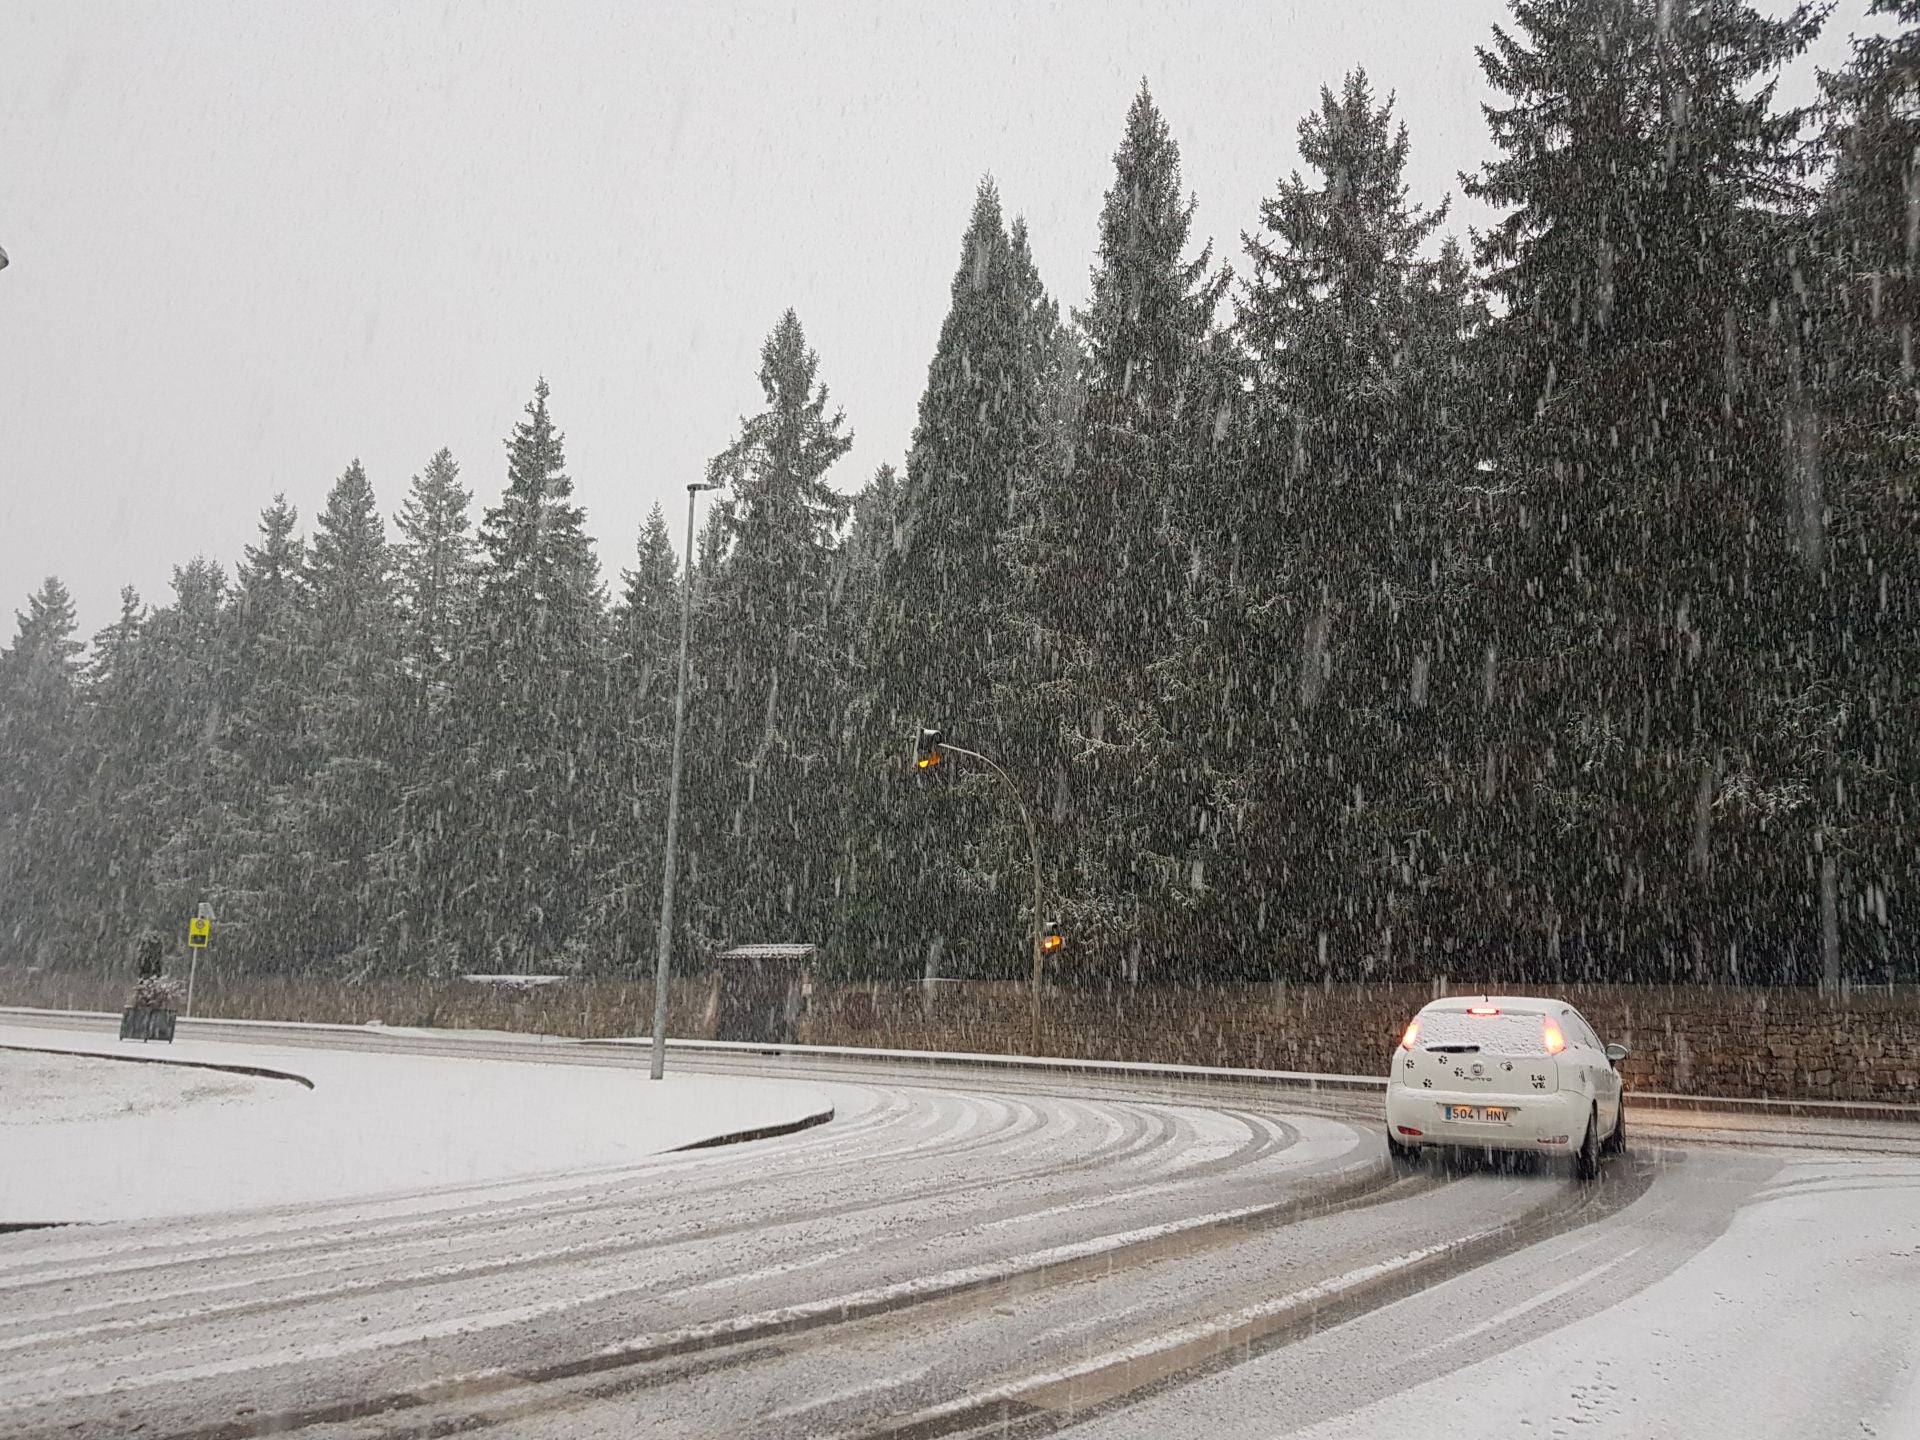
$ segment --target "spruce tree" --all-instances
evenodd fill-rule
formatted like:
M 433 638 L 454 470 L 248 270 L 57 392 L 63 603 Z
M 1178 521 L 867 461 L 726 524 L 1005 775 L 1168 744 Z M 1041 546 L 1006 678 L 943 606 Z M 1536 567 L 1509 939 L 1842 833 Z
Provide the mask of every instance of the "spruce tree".
M 621 595 L 613 610 L 610 703 L 599 721 L 609 756 L 611 793 L 617 802 L 609 811 L 605 867 L 596 881 L 589 930 L 591 948 L 613 969 L 624 970 L 651 962 L 661 868 L 674 693 L 677 682 L 681 600 L 678 565 L 663 509 L 656 503 L 640 530 L 633 568 L 623 572 Z
M 991 719 L 990 666 L 1004 644 L 997 612 L 1008 586 L 1000 547 L 1014 486 L 1034 462 L 1041 411 L 1025 289 L 992 183 L 984 180 L 978 191 L 950 293 L 950 305 L 928 373 L 899 503 L 900 536 L 882 564 L 877 664 L 890 728 L 897 738 L 919 724 L 940 724 L 986 743 Z
M 108 969 L 123 956 L 127 939 L 137 930 L 148 883 L 147 861 L 157 840 L 143 824 L 139 808 L 132 803 L 150 758 L 143 697 L 143 633 L 147 613 L 135 589 L 124 587 L 116 619 L 93 637 L 84 676 L 84 701 L 76 743 L 75 852 L 81 864 L 64 908 L 77 913 L 84 946 L 72 962 L 89 970 Z
M 679 568 L 664 512 L 657 503 L 651 509 L 638 537 L 634 568 L 623 572 L 621 596 L 614 611 L 615 629 L 630 684 L 627 694 L 632 701 L 655 709 L 663 699 L 670 704 L 677 660 L 680 612 Z
M 78 772 L 75 727 L 79 704 L 80 644 L 73 637 L 77 627 L 73 601 L 58 577 L 49 576 L 16 616 L 18 630 L 12 644 L 0 654 L 0 941 L 31 963 L 46 964 L 69 958 L 80 948 L 82 928 L 68 898 L 80 860 L 71 814 Z
M 1452 723 L 1426 704 L 1429 674 L 1451 642 L 1445 524 L 1470 462 L 1443 410 L 1467 305 L 1465 264 L 1456 248 L 1430 262 L 1421 252 L 1446 215 L 1412 202 L 1404 179 L 1409 135 L 1356 69 L 1299 124 L 1299 150 L 1312 178 L 1295 171 L 1261 207 L 1261 229 L 1245 238 L 1252 270 L 1237 304 L 1238 333 L 1251 365 L 1247 446 L 1211 571 L 1212 637 L 1232 735 L 1217 733 L 1210 768 L 1234 883 L 1220 930 L 1250 937 L 1285 973 L 1335 966 L 1365 975 L 1393 962 L 1433 865 L 1428 761 Z
M 469 492 L 459 484 L 459 469 L 449 450 L 442 448 L 433 455 L 422 473 L 415 475 L 396 524 L 400 537 L 397 548 L 397 595 L 406 632 L 405 654 L 410 674 L 419 685 L 443 689 L 466 632 L 475 596 L 475 542 L 468 516 Z
M 147 849 L 148 877 L 137 922 L 176 935 L 200 902 L 212 898 L 217 906 L 234 873 L 232 790 L 222 782 L 230 769 L 222 721 L 236 697 L 228 580 L 222 566 L 201 556 L 173 569 L 171 602 L 148 615 L 140 648 L 140 684 L 131 704 L 148 753 L 135 788 L 125 801 L 141 828 L 154 837 Z
M 882 720 L 880 662 L 875 640 L 882 627 L 883 574 L 903 537 L 900 476 L 894 466 L 883 463 L 854 496 L 846 531 L 830 565 L 830 645 L 838 681 L 845 738 L 838 762 L 832 914 L 826 934 L 826 951 L 841 974 L 877 975 L 897 971 L 914 949 L 922 905 L 901 905 L 902 894 L 913 894 L 903 843 L 919 844 L 925 837 L 910 806 L 910 787 L 900 786 L 903 747 L 893 727 Z
M 918 730 L 927 725 L 1018 770 L 1021 788 L 1036 791 L 1040 777 L 1007 749 L 1013 731 L 1001 726 L 995 694 L 996 669 L 1008 661 L 1015 631 L 1007 536 L 1015 496 L 1029 489 L 1046 457 L 1044 365 L 1049 357 L 1038 339 L 1046 302 L 1022 234 L 1017 247 L 1004 222 L 997 192 L 989 179 L 979 185 L 950 292 L 950 305 L 932 361 L 892 525 L 879 564 L 864 690 L 864 788 L 853 814 L 869 816 L 863 872 L 870 887 L 921 897 L 872 941 L 871 952 L 930 971 L 1025 965 L 1024 923 L 1016 908 L 1028 893 L 1025 834 L 993 775 L 958 766 L 952 784 L 926 785 L 903 761 Z
M 1781 887 L 1753 882 L 1778 841 L 1765 833 L 1797 782 L 1751 740 L 1784 684 L 1775 640 L 1788 621 L 1781 587 L 1782 497 L 1788 486 L 1764 325 L 1773 298 L 1758 257 L 1778 247 L 1794 188 L 1798 113 L 1774 110 L 1772 76 L 1812 40 L 1818 19 L 1807 5 L 1770 19 L 1737 0 L 1610 0 L 1585 6 L 1515 0 L 1513 30 L 1497 30 L 1480 62 L 1502 100 L 1486 109 L 1498 155 L 1467 183 L 1469 193 L 1507 211 L 1477 247 L 1502 316 L 1488 331 L 1489 388 L 1499 401 L 1492 472 L 1510 493 L 1500 613 L 1481 660 L 1493 729 L 1479 802 L 1490 824 L 1507 823 L 1507 840 L 1488 862 L 1500 906 L 1477 917 L 1483 936 L 1510 936 L 1532 954 L 1561 949 L 1560 916 L 1587 932 L 1574 941 L 1605 978 L 1705 969 L 1747 927 L 1789 936 L 1805 917 L 1772 904 Z
M 398 703 L 398 631 L 392 556 L 371 484 L 357 459 L 332 487 L 315 526 L 307 572 L 309 680 L 303 723 L 320 757 L 301 799 L 293 836 L 308 914 L 301 932 L 307 953 L 316 962 L 364 976 L 380 963 L 373 907 L 378 857 L 387 840 L 396 803 L 393 717 Z
M 881 464 L 852 501 L 845 541 L 840 550 L 837 606 L 849 619 L 843 631 L 845 643 L 853 648 L 863 644 L 876 619 L 884 571 L 903 544 L 902 488 L 898 471 L 892 464 Z M 859 659 L 854 649 L 849 649 L 845 662 L 851 669 Z
M 1076 318 L 1084 346 L 1084 400 L 1069 472 L 1045 489 L 1027 534 L 1024 607 L 1045 679 L 1033 688 L 1054 728 L 1055 815 L 1072 834 L 1061 883 L 1064 915 L 1086 959 L 1116 963 L 1130 978 L 1179 955 L 1173 898 L 1194 876 L 1192 851 L 1205 815 L 1193 777 L 1183 763 L 1177 686 L 1168 677 L 1191 643 L 1192 589 L 1200 522 L 1190 503 L 1202 490 L 1223 378 L 1216 364 L 1214 315 L 1230 276 L 1213 272 L 1210 245 L 1188 259 L 1194 202 L 1182 195 L 1178 149 L 1144 84 L 1130 109 L 1103 210 L 1090 306 Z
M 258 543 L 248 546 L 237 572 L 227 627 L 233 658 L 231 701 L 222 715 L 212 783 L 222 808 L 222 865 L 218 893 L 209 895 L 219 919 L 221 952 L 248 966 L 285 968 L 305 963 L 310 878 L 298 862 L 296 834 L 298 810 L 323 751 L 307 720 L 312 676 L 307 631 L 306 546 L 296 533 L 297 513 L 282 493 L 261 513 Z
M 607 688 L 605 599 L 581 508 L 573 503 L 563 444 L 548 407 L 548 387 L 542 379 L 509 441 L 508 483 L 500 503 L 488 510 L 481 528 L 483 558 L 472 649 L 458 693 L 463 731 L 455 781 L 455 806 L 444 820 L 429 864 L 450 866 L 449 916 L 464 963 L 517 972 L 588 964 L 595 958 L 574 949 L 604 846 L 608 759 L 597 724 Z
M 833 633 L 831 566 L 849 501 L 828 482 L 829 470 L 851 445 L 841 412 L 829 409 L 828 392 L 797 316 L 788 310 L 763 346 L 759 376 L 767 409 L 743 420 L 738 438 L 711 462 L 710 476 L 727 484 L 731 493 L 714 507 L 709 534 L 715 551 L 697 582 L 699 655 L 684 807 L 688 928 L 706 943 L 813 939 L 831 925 L 838 780 L 846 742 Z
M 1792 319 L 1791 411 L 1798 462 L 1790 504 L 1801 613 L 1813 619 L 1796 636 L 1801 684 L 1778 715 L 1779 732 L 1799 751 L 1821 827 L 1819 859 L 1825 961 L 1851 975 L 1885 978 L 1914 963 L 1914 948 L 1903 938 L 1914 901 L 1910 880 L 1917 868 L 1914 796 L 1920 788 L 1920 675 L 1911 638 L 1920 619 L 1913 600 L 1920 578 L 1920 392 L 1915 383 L 1915 329 L 1920 317 L 1920 13 L 1916 0 L 1875 0 L 1871 10 L 1892 32 L 1854 37 L 1849 63 L 1823 78 L 1821 150 L 1830 178 L 1791 257 L 1781 308 Z
M 468 516 L 469 492 L 459 484 L 459 469 L 449 450 L 441 448 L 414 479 L 396 522 L 396 595 L 400 628 L 398 694 L 395 717 L 394 803 L 382 852 L 375 868 L 372 924 L 386 965 L 401 973 L 449 974 L 459 965 L 449 909 L 457 876 L 456 849 L 447 827 L 462 810 L 458 791 L 464 731 L 455 701 L 464 662 L 475 643 L 472 623 L 478 585 L 475 539 Z

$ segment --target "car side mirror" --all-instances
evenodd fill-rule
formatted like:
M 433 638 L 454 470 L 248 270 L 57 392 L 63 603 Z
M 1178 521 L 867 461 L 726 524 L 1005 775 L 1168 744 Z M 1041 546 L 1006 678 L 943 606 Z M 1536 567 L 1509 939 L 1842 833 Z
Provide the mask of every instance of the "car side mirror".
M 1605 1046 L 1605 1054 L 1610 1064 L 1616 1065 L 1627 1058 L 1631 1052 L 1628 1046 L 1615 1043 Z

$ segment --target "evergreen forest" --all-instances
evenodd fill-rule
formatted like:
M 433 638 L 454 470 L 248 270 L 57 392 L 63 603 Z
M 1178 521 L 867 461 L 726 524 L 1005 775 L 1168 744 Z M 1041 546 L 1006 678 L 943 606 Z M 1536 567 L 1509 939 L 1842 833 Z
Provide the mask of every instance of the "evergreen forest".
M 1405 979 L 1471 971 L 1563 980 L 1800 984 L 1920 980 L 1920 0 L 1875 0 L 1887 34 L 1859 39 L 1808 108 L 1784 107 L 1773 81 L 1819 34 L 1823 6 L 1765 14 L 1741 0 L 1517 0 L 1479 50 L 1493 158 L 1460 181 L 1498 219 L 1471 231 L 1403 178 L 1416 135 L 1362 70 L 1332 77 L 1298 122 L 1299 161 L 1230 240 L 1207 242 L 1181 174 L 1180 124 L 1143 85 L 1119 123 L 1082 309 L 1062 307 L 991 180 L 977 183 L 908 453 L 867 477 L 844 473 L 852 430 L 797 313 L 768 317 L 756 411 L 714 440 L 688 582 L 674 513 L 657 509 L 616 559 L 598 554 L 568 471 L 565 391 L 534 377 L 500 456 L 431 455 L 404 486 L 347 461 L 317 514 L 269 496 L 243 555 L 183 558 L 164 596 L 122 592 L 117 619 L 89 637 L 58 577 L 28 595 L 0 661 L 0 959 L 59 971 L 124 971 L 130 938 L 213 905 L 225 965 L 358 980 L 484 973 L 650 975 L 659 910 L 683 586 L 693 591 L 674 947 L 688 959 L 744 942 L 809 941 L 840 978 L 1022 976 L 1035 920 L 1059 924 L 1058 979 L 1079 984 Z M 921 726 L 1001 764 L 1033 813 L 1043 861 L 1044 914 L 1036 917 L 1023 821 L 994 774 L 959 757 L 922 774 L 912 762 Z

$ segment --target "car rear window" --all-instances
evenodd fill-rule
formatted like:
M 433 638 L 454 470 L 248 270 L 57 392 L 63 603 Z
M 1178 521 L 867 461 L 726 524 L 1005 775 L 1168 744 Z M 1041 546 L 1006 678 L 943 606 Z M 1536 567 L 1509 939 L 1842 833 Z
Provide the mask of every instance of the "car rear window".
M 1419 1017 L 1420 1028 L 1417 1043 L 1423 1049 L 1439 1046 L 1478 1045 L 1483 1052 L 1514 1056 L 1542 1056 L 1546 1054 L 1541 1013 L 1504 1010 L 1500 1014 L 1488 1016 L 1471 1015 L 1463 1011 L 1429 1011 Z

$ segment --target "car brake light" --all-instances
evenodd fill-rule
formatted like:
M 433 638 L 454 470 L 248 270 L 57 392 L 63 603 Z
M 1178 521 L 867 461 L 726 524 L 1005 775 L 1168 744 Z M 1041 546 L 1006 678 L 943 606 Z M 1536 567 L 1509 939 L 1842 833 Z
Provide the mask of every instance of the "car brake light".
M 1409 1023 L 1401 1038 L 1399 1048 L 1410 1050 L 1414 1047 L 1419 1033 L 1420 1023 L 1417 1018 Z
M 1498 1007 L 1486 1006 L 1469 1007 L 1469 1014 L 1477 1016 L 1496 1016 L 1500 1014 Z
M 1566 1048 L 1566 1041 L 1560 1028 L 1551 1017 L 1543 1017 L 1543 1042 L 1545 1050 L 1550 1055 L 1557 1055 Z
M 1400 1134 L 1412 1137 L 1423 1137 L 1423 1131 L 1417 1128 L 1401 1125 L 1395 1126 Z

